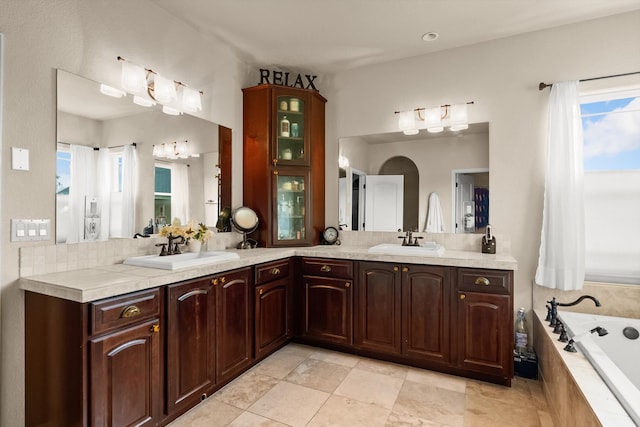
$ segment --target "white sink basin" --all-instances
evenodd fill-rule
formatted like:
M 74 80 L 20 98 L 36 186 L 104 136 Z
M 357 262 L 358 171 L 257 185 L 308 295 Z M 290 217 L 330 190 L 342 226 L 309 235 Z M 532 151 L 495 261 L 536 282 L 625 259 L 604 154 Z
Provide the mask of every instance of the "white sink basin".
M 443 246 L 434 242 L 422 243 L 420 246 L 403 246 L 400 244 L 381 244 L 368 248 L 368 253 L 374 253 L 394 255 L 419 256 L 442 256 L 445 250 Z
M 234 252 L 214 251 L 208 252 L 191 252 L 174 255 L 163 256 L 155 255 L 132 257 L 126 259 L 123 264 L 154 268 L 172 270 L 213 264 L 229 260 L 239 259 L 239 255 Z

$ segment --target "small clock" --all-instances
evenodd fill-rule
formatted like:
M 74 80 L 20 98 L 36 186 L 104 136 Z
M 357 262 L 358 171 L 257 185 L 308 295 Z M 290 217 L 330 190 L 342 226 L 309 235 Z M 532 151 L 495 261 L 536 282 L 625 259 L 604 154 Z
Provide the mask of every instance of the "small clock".
M 341 242 L 338 238 L 338 230 L 334 227 L 330 226 L 326 228 L 325 229 L 322 234 L 322 242 L 320 243 L 327 245 L 340 245 Z

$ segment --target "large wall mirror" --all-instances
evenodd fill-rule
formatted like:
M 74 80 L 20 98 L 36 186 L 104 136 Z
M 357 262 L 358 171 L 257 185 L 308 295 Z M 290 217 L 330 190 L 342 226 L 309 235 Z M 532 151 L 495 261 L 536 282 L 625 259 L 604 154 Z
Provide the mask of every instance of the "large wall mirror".
M 231 130 L 205 120 L 185 114 L 173 116 L 163 113 L 160 106 L 144 107 L 134 104 L 131 95 L 117 98 L 101 93 L 99 83 L 58 69 L 57 76 L 57 165 L 56 188 L 56 243 L 70 243 L 118 238 L 132 238 L 136 233 L 151 234 L 177 216 L 184 225 L 191 219 L 215 228 L 221 207 L 230 206 L 230 181 L 223 186 L 221 177 L 231 177 L 230 155 L 221 155 L 221 151 L 230 153 Z M 165 154 L 159 156 L 159 147 L 165 148 Z
M 489 123 L 470 124 L 468 129 L 456 132 L 448 131 L 430 135 L 425 129 L 416 135 L 408 136 L 400 132 L 339 138 L 339 222 L 342 229 L 358 231 L 404 231 L 408 230 L 431 231 L 436 228 L 446 233 L 480 233 L 485 231 L 489 218 Z M 426 228 L 428 218 L 431 229 Z

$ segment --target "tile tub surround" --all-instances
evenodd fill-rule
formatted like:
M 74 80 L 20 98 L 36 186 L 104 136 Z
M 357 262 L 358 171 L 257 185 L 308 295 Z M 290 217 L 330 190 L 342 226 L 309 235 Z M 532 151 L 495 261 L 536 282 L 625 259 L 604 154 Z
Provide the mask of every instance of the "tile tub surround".
M 511 388 L 484 383 L 477 381 L 297 344 L 289 344 L 266 359 L 170 424 L 171 427 L 194 426 L 337 426 L 389 427 L 400 426 L 464 427 L 527 426 L 554 427 L 539 382 L 516 377 Z
M 565 344 L 557 341 L 558 335 L 552 333 L 552 328 L 548 327 L 548 322 L 544 321 L 546 310 L 534 310 L 534 345 L 538 356 L 540 377 L 547 400 L 550 404 L 549 410 L 554 419 L 556 427 L 581 427 L 590 426 L 621 427 L 632 427 L 636 426 L 610 390 L 584 355 L 580 353 L 570 353 L 563 350 Z
M 513 270 L 517 268 L 517 261 L 509 255 L 447 250 L 442 257 L 434 257 L 369 254 L 367 247 L 342 246 L 320 246 L 293 248 L 259 248 L 247 250 L 236 250 L 241 259 L 223 262 L 216 264 L 173 271 L 131 266 L 119 263 L 102 265 L 95 261 L 96 265 L 75 270 L 63 270 L 21 277 L 20 282 L 21 289 L 80 302 L 87 302 L 108 297 L 151 288 L 185 280 L 294 256 L 377 261 L 478 268 Z M 43 256 L 32 256 L 29 251 L 21 251 L 20 270 L 28 272 L 35 268 L 34 264 L 43 262 L 47 265 L 47 253 L 49 247 L 45 247 Z M 119 259 L 123 260 L 128 256 L 142 255 L 129 250 L 127 255 L 118 254 Z M 57 257 L 58 246 L 52 246 L 53 257 Z M 94 244 L 79 244 L 90 248 Z M 82 252 L 90 252 L 84 246 Z M 138 239 L 129 239 L 128 244 Z M 114 259 L 110 255 L 105 260 Z M 135 249 L 147 250 L 143 247 Z

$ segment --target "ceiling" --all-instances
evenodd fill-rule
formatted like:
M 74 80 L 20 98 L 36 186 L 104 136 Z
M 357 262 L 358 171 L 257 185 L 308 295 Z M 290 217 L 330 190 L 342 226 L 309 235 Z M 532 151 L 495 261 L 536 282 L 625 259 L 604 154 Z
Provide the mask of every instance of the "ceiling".
M 322 73 L 332 73 L 364 65 L 390 61 L 578 22 L 640 9 L 640 0 L 374 0 L 151 0 L 172 15 L 183 20 L 202 34 L 226 42 L 247 65 L 273 66 L 285 71 L 289 69 Z M 430 42 L 422 41 L 422 35 L 428 32 L 439 32 L 439 38 Z

